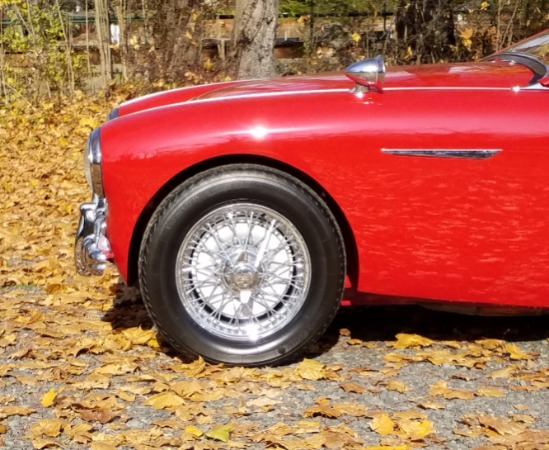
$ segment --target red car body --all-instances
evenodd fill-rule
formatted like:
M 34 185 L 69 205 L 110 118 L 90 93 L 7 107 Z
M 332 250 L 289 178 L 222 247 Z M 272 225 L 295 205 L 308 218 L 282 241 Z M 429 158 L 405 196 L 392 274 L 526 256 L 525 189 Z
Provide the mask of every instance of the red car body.
M 111 253 L 122 277 L 131 284 L 137 280 L 139 248 L 146 225 L 163 198 L 184 180 L 214 166 L 248 163 L 272 167 L 291 175 L 317 193 L 328 205 L 342 231 L 347 257 L 347 303 L 361 303 L 381 294 L 387 303 L 404 297 L 413 302 L 444 301 L 458 304 L 503 305 L 532 308 L 549 308 L 549 93 L 547 74 L 508 53 L 475 63 L 388 68 L 382 88 L 353 91 L 354 82 L 342 73 L 265 80 L 239 81 L 186 88 L 155 94 L 120 105 L 115 118 L 102 125 L 100 134 L 102 179 L 107 204 L 106 227 Z

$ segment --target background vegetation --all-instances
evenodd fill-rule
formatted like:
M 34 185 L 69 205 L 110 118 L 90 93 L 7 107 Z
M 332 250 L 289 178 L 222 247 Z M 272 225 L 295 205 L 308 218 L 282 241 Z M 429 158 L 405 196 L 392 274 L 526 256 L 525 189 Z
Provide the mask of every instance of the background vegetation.
M 278 61 L 274 70 L 280 73 L 327 70 L 342 67 L 365 56 L 382 53 L 389 64 L 454 61 L 480 57 L 549 26 L 549 0 L 281 0 L 277 2 L 254 0 L 0 0 L 0 96 L 4 104 L 20 99 L 31 102 L 44 98 L 72 96 L 81 89 L 106 89 L 121 84 L 141 85 L 147 89 L 247 76 L 263 75 L 273 70 L 253 73 L 254 67 L 239 70 L 238 61 L 244 57 L 265 61 L 257 55 L 259 47 L 250 47 L 247 57 L 242 50 L 260 38 L 249 39 L 242 35 L 243 24 L 250 29 L 277 10 L 264 5 L 278 4 Z M 268 52 L 273 43 L 272 39 L 261 43 Z M 239 9 L 255 14 L 251 18 L 239 13 Z M 273 32 L 266 28 L 261 37 Z M 256 70 L 270 63 L 256 65 Z

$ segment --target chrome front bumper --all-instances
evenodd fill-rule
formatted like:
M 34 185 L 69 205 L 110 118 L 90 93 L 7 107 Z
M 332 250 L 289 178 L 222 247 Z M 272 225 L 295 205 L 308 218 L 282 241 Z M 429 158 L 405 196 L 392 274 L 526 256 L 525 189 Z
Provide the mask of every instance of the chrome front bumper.
M 113 256 L 109 242 L 106 236 L 106 223 L 107 203 L 104 198 L 94 195 L 91 203 L 83 203 L 80 207 L 81 216 L 76 236 L 75 249 L 75 260 L 78 273 L 85 276 L 102 275 L 108 262 L 113 260 Z

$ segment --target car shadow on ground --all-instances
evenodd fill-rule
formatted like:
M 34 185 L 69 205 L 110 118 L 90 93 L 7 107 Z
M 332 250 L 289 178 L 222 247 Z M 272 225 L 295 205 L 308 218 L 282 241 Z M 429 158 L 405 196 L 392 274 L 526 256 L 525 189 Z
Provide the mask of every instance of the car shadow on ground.
M 538 341 L 549 337 L 549 324 L 548 315 L 529 316 L 508 316 L 504 317 L 476 316 L 437 311 L 414 305 L 406 306 L 347 307 L 343 307 L 330 327 L 327 334 L 338 334 L 342 328 L 349 330 L 349 335 L 353 338 L 365 341 L 390 341 L 395 340 L 395 336 L 400 333 L 418 334 L 433 340 L 443 340 L 472 341 L 483 338 L 500 339 L 511 342 L 526 341 Z
M 333 322 L 319 342 L 310 349 L 309 356 L 314 356 L 328 351 L 338 343 L 343 328 L 346 336 L 366 342 L 394 341 L 399 333 L 419 334 L 432 340 L 470 342 L 480 339 L 499 339 L 511 342 L 519 342 L 538 341 L 549 338 L 549 315 L 496 317 L 467 315 L 430 310 L 419 306 L 400 306 L 372 306 L 342 307 Z M 138 290 L 120 284 L 113 287 L 114 299 L 112 307 L 104 315 L 103 320 L 110 323 L 114 330 L 122 330 L 135 327 L 146 329 L 152 328 L 153 324 L 144 305 Z M 172 353 L 167 345 L 163 350 Z
M 144 329 L 149 329 L 153 327 L 153 323 L 142 300 L 140 292 L 137 288 L 125 286 L 122 282 L 112 288 L 114 295 L 113 305 L 105 313 L 102 321 L 109 322 L 114 330 L 122 330 L 136 327 L 140 327 Z

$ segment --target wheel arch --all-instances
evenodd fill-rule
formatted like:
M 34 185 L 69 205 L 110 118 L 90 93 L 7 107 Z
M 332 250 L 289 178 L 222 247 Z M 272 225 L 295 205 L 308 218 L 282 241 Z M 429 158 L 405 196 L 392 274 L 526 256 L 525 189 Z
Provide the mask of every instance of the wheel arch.
M 343 237 L 347 262 L 347 275 L 352 286 L 356 286 L 358 282 L 358 266 L 359 262 L 357 245 L 353 231 L 344 213 L 330 194 L 313 178 L 304 172 L 282 162 L 261 156 L 249 155 L 227 155 L 204 161 L 189 167 L 179 173 L 162 186 L 144 208 L 137 221 L 131 238 L 128 259 L 128 271 L 127 282 L 130 286 L 138 282 L 138 265 L 139 255 L 142 238 L 148 223 L 160 203 L 179 185 L 187 179 L 201 172 L 217 167 L 233 164 L 254 164 L 279 170 L 290 175 L 306 185 L 324 200 L 336 220 Z

